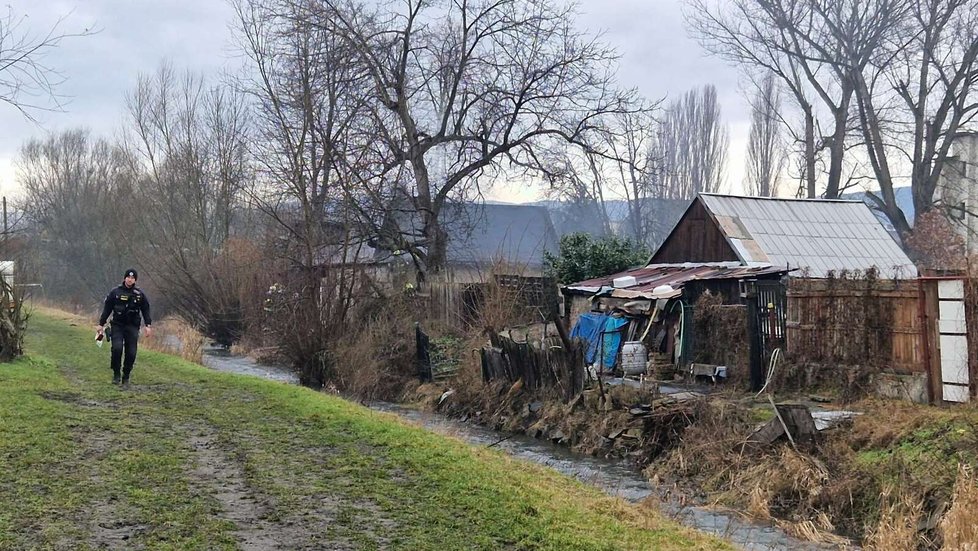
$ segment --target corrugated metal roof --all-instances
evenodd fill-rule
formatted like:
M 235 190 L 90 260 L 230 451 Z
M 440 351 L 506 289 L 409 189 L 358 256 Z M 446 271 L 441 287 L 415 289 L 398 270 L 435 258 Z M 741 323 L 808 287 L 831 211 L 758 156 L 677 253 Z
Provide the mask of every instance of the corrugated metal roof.
M 541 268 L 544 262 L 544 254 L 558 252 L 558 237 L 554 229 L 548 210 L 543 206 L 492 203 L 450 202 L 443 206 L 440 216 L 440 223 L 448 238 L 446 246 L 446 260 L 448 264 L 484 265 L 499 261 L 523 265 L 529 268 Z M 384 224 L 399 233 L 409 241 L 416 241 L 422 237 L 423 224 L 420 214 L 411 206 L 391 211 Z M 391 251 L 378 250 L 375 256 L 377 261 L 385 261 L 391 257 Z
M 701 194 L 699 198 L 715 218 L 725 222 L 718 224 L 744 264 L 765 263 L 806 271 L 809 277 L 827 277 L 829 271 L 878 269 L 882 277 L 914 278 L 918 270 L 868 207 L 861 201 L 798 199 L 780 199 Z M 735 232 L 727 231 L 732 221 L 739 229 Z
M 615 278 L 630 276 L 636 278 L 636 285 L 606 291 L 612 296 L 620 298 L 668 298 L 680 294 L 679 290 L 686 282 L 698 280 L 746 279 L 767 275 L 786 273 L 784 268 L 769 265 L 757 266 L 744 266 L 736 262 L 711 263 L 655 264 L 629 270 L 615 274 L 591 279 L 564 286 L 564 290 L 572 294 L 593 294 L 605 288 L 612 288 Z M 653 296 L 653 289 L 663 285 L 670 285 L 676 292 Z

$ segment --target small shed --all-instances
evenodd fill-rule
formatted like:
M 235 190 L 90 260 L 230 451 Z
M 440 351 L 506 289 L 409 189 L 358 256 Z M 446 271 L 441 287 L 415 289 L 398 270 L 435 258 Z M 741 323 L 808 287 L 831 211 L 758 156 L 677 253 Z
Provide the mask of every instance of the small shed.
M 783 268 L 771 266 L 744 266 L 737 262 L 689 263 L 651 265 L 564 286 L 561 290 L 564 297 L 564 312 L 569 326 L 577 328 L 581 320 L 593 325 L 595 316 L 617 316 L 624 319 L 623 323 L 615 325 L 622 334 L 622 347 L 629 346 L 642 350 L 643 358 L 648 358 L 648 364 L 641 364 L 649 374 L 662 376 L 687 367 L 703 351 L 695 341 L 693 305 L 706 290 L 721 297 L 722 302 L 734 308 L 733 314 L 737 320 L 746 319 L 745 301 L 756 283 L 763 282 L 778 285 L 787 272 Z M 740 346 L 747 347 L 746 329 Z
M 809 199 L 791 199 L 733 196 L 701 193 L 691 204 L 667 238 L 651 258 L 649 264 L 734 261 L 746 266 L 769 265 L 798 270 L 795 275 L 805 278 L 827 278 L 833 273 L 861 271 L 875 268 L 884 279 L 915 279 L 918 275 L 916 267 L 866 204 L 860 201 Z
M 754 374 L 760 366 L 767 366 L 774 348 L 782 348 L 800 361 L 836 366 L 873 365 L 880 371 L 921 378 L 925 369 L 919 346 L 921 327 L 917 306 L 916 267 L 865 202 L 841 200 L 789 199 L 699 194 L 650 261 L 650 265 L 678 262 L 733 261 L 745 266 L 766 265 L 791 270 L 787 285 L 760 290 L 748 304 L 752 312 L 747 322 L 758 328 L 756 354 L 751 361 Z
M 597 301 L 603 307 L 624 307 L 664 284 L 682 292 L 670 298 L 689 307 L 706 288 L 721 296 L 724 305 L 741 309 L 746 338 L 750 339 L 750 370 L 752 387 L 759 388 L 775 350 L 811 352 L 813 361 L 839 365 L 852 358 L 850 349 L 859 348 L 863 356 L 874 353 L 881 370 L 901 372 L 923 371 L 923 362 L 916 351 L 921 331 L 917 317 L 908 315 L 915 303 L 916 267 L 866 204 L 859 201 L 746 197 L 711 194 L 699 194 L 644 268 L 564 286 L 565 314 L 572 319 Z M 864 304 L 873 304 L 875 316 L 841 316 Z M 865 274 L 887 284 L 882 286 L 867 281 L 846 282 L 847 274 Z M 680 368 L 694 355 L 676 353 L 674 358 Z M 878 319 L 889 320 L 885 326 Z

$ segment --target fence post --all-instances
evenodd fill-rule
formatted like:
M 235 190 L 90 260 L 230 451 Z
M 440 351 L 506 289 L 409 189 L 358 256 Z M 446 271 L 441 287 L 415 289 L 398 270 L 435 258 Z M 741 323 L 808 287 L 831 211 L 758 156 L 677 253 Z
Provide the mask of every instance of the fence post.
M 416 358 L 418 365 L 418 369 L 419 379 L 423 382 L 431 382 L 433 378 L 432 374 L 430 356 L 430 338 L 420 329 L 420 324 L 415 322 L 416 336 Z
M 763 357 L 763 347 L 758 320 L 759 313 L 756 286 L 751 282 L 747 296 L 747 317 L 750 347 L 750 351 L 749 355 L 750 361 L 750 374 L 751 390 L 758 393 L 764 384 Z

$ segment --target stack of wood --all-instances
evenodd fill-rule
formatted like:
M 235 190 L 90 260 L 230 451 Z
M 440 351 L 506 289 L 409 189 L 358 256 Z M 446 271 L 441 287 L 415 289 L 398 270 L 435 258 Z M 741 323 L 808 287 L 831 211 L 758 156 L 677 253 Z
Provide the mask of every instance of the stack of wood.
M 641 462 L 647 462 L 675 445 L 695 417 L 696 402 L 704 396 L 694 392 L 684 392 L 660 397 L 646 404 L 634 404 L 628 407 L 629 417 L 605 435 L 607 454 L 619 456 L 633 456 Z
M 671 354 L 655 353 L 657 354 L 650 354 L 647 370 L 648 374 L 658 380 L 673 380 L 678 371 L 676 367 L 673 363 Z

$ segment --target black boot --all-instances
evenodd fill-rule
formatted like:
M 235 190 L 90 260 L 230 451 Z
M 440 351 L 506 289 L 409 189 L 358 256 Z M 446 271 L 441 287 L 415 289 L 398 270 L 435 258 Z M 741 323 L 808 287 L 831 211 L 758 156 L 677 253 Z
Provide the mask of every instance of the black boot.
M 112 384 L 117 385 L 119 385 L 121 381 L 121 375 L 118 371 L 114 371 L 113 374 Z
M 122 387 L 128 389 L 129 387 L 130 379 L 130 375 L 128 372 L 124 372 L 122 377 L 121 382 Z

